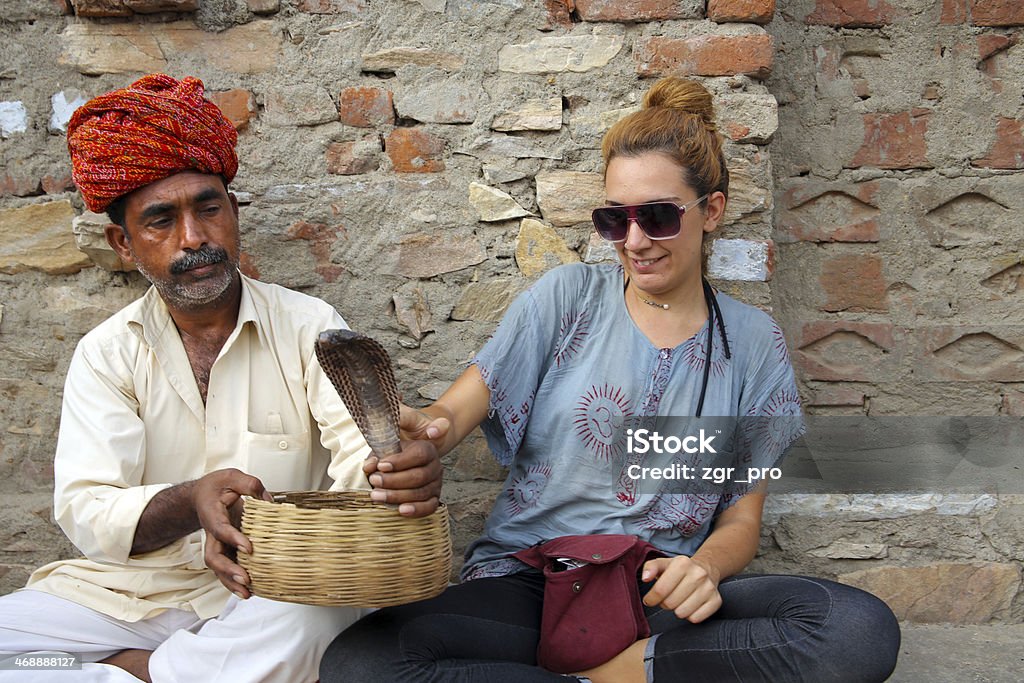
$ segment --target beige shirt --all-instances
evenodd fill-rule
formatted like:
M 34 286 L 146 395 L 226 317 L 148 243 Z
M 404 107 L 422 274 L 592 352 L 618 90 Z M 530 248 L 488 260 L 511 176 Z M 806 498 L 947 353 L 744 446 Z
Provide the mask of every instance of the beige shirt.
M 60 526 L 87 559 L 58 561 L 37 569 L 27 587 L 55 594 L 124 621 L 141 620 L 167 608 L 190 609 L 203 618 L 217 615 L 230 595 L 203 561 L 204 532 L 198 531 L 156 551 L 130 557 L 136 524 L 151 498 L 163 489 L 222 468 L 235 467 L 260 478 L 269 491 L 369 487 L 360 467 L 370 449 L 315 358 L 314 343 L 322 329 L 347 327 L 336 311 L 322 300 L 244 277 L 238 322 L 211 368 L 205 407 L 176 327 L 155 288 L 84 336 L 75 351 L 66 380 L 55 464 L 55 516 Z

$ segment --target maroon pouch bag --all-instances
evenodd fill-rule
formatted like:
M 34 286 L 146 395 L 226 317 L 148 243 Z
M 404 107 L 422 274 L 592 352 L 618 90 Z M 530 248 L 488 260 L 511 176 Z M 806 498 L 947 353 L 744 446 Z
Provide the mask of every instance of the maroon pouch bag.
M 537 653 L 538 665 L 556 673 L 575 673 L 604 663 L 638 640 L 650 636 L 650 628 L 643 611 L 637 580 L 638 570 L 647 559 L 664 555 L 650 544 L 633 536 L 608 534 L 561 537 L 516 553 L 512 556 L 543 571 L 545 587 L 540 638 Z

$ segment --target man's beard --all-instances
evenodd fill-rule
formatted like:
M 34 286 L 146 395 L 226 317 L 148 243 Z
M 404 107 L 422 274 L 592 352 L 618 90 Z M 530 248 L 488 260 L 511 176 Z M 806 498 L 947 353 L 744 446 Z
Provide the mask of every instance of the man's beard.
M 135 265 L 139 272 L 154 285 L 165 302 L 171 307 L 183 310 L 195 310 L 216 301 L 227 292 L 234 279 L 239 263 L 238 258 L 230 259 L 226 250 L 220 247 L 211 247 L 204 245 L 197 250 L 189 252 L 172 262 L 169 269 L 171 275 L 179 275 L 194 268 L 222 263 L 227 263 L 228 267 L 220 274 L 189 283 L 176 282 L 170 278 L 162 279 L 153 275 L 135 258 Z

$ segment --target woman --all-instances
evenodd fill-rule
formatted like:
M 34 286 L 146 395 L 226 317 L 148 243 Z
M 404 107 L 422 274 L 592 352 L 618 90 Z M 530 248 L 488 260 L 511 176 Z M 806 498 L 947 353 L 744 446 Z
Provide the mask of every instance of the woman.
M 823 580 L 780 576 L 735 576 L 753 559 L 758 543 L 765 487 L 735 481 L 696 493 L 632 476 L 646 460 L 632 449 L 626 427 L 651 416 L 720 416 L 766 420 L 799 414 L 799 399 L 781 331 L 768 315 L 712 290 L 702 277 L 702 238 L 716 229 L 725 211 L 729 180 L 709 92 L 697 83 L 669 77 L 656 83 L 645 97 L 643 109 L 617 123 L 603 142 L 607 205 L 593 212 L 599 234 L 615 243 L 620 265 L 568 265 L 549 272 L 514 302 L 495 334 L 464 373 L 435 404 L 421 411 L 403 411 L 403 427 L 414 437 L 431 438 L 444 454 L 480 424 L 497 459 L 511 468 L 482 536 L 469 547 L 462 582 L 435 599 L 375 612 L 339 636 L 322 660 L 322 681 L 558 681 L 565 677 L 536 666 L 544 587 L 543 575 L 510 555 L 543 541 L 572 534 L 630 534 L 648 541 L 668 556 L 647 561 L 638 580 L 652 634 L 576 678 L 597 683 L 639 681 L 880 681 L 892 673 L 899 644 L 898 624 L 884 603 L 859 590 Z M 741 428 L 743 448 L 734 463 L 772 466 L 799 432 L 790 416 L 789 428 Z

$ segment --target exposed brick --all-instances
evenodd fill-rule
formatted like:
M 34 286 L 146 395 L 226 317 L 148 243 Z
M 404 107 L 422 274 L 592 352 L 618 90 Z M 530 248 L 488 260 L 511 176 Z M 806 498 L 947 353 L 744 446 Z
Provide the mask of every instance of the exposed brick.
M 806 24 L 853 28 L 877 28 L 888 24 L 900 14 L 884 0 L 816 0 L 816 5 L 814 11 L 807 15 L 804 20 Z
M 574 0 L 544 0 L 544 5 L 547 17 L 547 22 L 543 30 L 552 30 L 556 28 L 570 28 L 573 24 L 571 13 L 575 7 Z
M 287 232 L 287 240 L 301 239 L 310 242 L 310 251 L 314 258 L 315 264 L 315 271 L 327 282 L 335 282 L 344 270 L 341 266 L 331 262 L 330 255 L 331 247 L 344 229 L 340 227 L 331 228 L 325 224 L 300 221 L 291 226 Z
M 834 381 L 873 381 L 885 378 L 892 378 L 896 368 L 894 329 L 892 323 L 863 323 L 843 321 L 814 321 L 803 324 L 798 342 L 793 353 L 793 359 L 803 378 L 811 380 Z
M 74 8 L 70 0 L 51 0 L 51 2 L 62 14 L 66 15 L 70 15 L 74 13 Z
M 1024 25 L 1024 4 L 1019 0 L 971 0 L 971 22 L 977 26 L 1005 26 Z
M 446 168 L 443 160 L 444 150 L 444 140 L 422 130 L 414 128 L 397 128 L 385 139 L 385 150 L 392 163 L 395 172 L 404 173 L 429 173 L 442 171 Z
M 299 0 L 296 4 L 296 9 L 302 12 L 314 14 L 337 14 L 349 12 L 357 12 L 366 7 L 366 0 Z
M 877 242 L 880 236 L 879 215 L 877 204 L 878 182 L 871 181 L 858 184 L 825 184 L 810 182 L 801 182 L 786 190 L 782 196 L 777 228 L 779 242 L 809 241 L 814 242 Z
M 896 114 L 864 114 L 864 142 L 849 164 L 853 168 L 868 166 L 887 169 L 930 168 L 931 164 L 927 161 L 927 150 L 926 137 L 928 121 L 928 113 L 915 116 L 913 112 L 904 112 Z
M 920 327 L 914 330 L 914 345 L 918 356 L 915 360 L 915 377 L 921 381 L 945 381 L 974 382 L 978 381 L 1017 382 L 1024 381 L 1024 355 L 1019 351 L 1024 340 L 1024 329 L 1019 326 L 947 326 Z
M 709 0 L 707 6 L 707 19 L 720 23 L 729 22 L 744 22 L 766 24 L 772 20 L 776 6 L 776 0 Z
M 967 4 L 968 0 L 943 0 L 941 16 L 940 17 L 940 23 L 945 25 L 954 24 L 961 24 L 967 22 Z
M 244 89 L 233 89 L 227 91 L 207 93 L 207 98 L 216 105 L 234 126 L 236 130 L 244 130 L 256 111 L 255 99 L 253 93 Z
M 88 17 L 101 17 L 130 16 L 133 12 L 125 6 L 123 0 L 74 0 L 75 13 L 79 16 Z
M 124 4 L 135 13 L 181 12 L 190 11 L 194 11 L 198 9 L 198 0 L 123 0 Z
M 248 277 L 255 279 L 260 279 L 260 273 L 254 256 L 244 250 L 240 255 L 239 270 Z
M 326 154 L 327 169 L 329 173 L 341 175 L 353 175 L 366 173 L 375 170 L 379 167 L 379 159 L 376 152 L 379 152 L 379 143 L 372 139 L 370 143 L 377 147 L 374 151 L 369 145 L 358 142 L 343 142 L 331 143 L 328 147 Z
M 675 0 L 575 0 L 575 7 L 580 18 L 587 21 L 632 22 L 694 18 L 692 11 L 687 11 L 686 3 Z
M 39 193 L 40 187 L 40 180 L 28 176 L 6 173 L 0 176 L 0 196 L 31 196 Z
M 1016 44 L 1018 37 L 1017 35 L 1010 36 L 999 34 L 986 34 L 977 37 L 978 57 L 979 62 L 984 61 Z
M 770 74 L 773 62 L 773 42 L 771 36 L 764 35 L 727 36 L 704 35 L 681 39 L 657 36 L 638 40 L 635 52 L 638 74 L 642 76 L 685 75 L 718 76 L 744 74 L 759 78 L 765 78 Z
M 872 255 L 858 255 L 852 254 L 833 257 L 823 262 L 819 278 L 820 283 L 827 298 L 825 303 L 820 308 L 825 311 L 888 311 L 886 287 L 882 274 L 882 261 L 880 257 Z
M 43 191 L 47 194 L 55 194 L 75 189 L 70 170 L 64 173 L 55 175 L 46 175 L 42 177 L 40 184 Z
M 1022 134 L 1022 122 L 1011 118 L 1000 117 L 996 127 L 996 139 L 986 156 L 973 162 L 973 166 L 1002 169 L 1019 169 L 1024 168 L 1024 134 Z
M 339 121 L 348 126 L 371 128 L 377 126 L 394 124 L 395 119 L 393 94 L 387 90 L 371 87 L 351 87 L 343 89 L 339 96 Z

